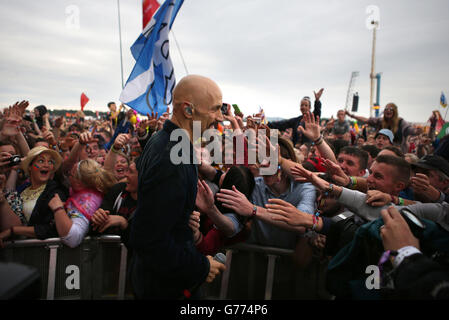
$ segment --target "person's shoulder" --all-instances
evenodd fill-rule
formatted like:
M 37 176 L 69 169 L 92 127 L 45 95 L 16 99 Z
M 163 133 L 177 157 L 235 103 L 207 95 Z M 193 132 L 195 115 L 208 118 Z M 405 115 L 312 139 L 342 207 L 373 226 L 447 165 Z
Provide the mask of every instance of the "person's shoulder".
M 112 186 L 109 191 L 108 194 L 117 194 L 125 190 L 127 184 L 124 182 L 120 182 L 122 183 L 118 183 Z

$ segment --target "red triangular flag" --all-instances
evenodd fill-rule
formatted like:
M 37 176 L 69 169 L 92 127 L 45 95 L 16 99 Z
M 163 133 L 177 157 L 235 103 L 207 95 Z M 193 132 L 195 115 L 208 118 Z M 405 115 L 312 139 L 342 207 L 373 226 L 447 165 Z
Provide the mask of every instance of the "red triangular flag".
M 154 14 L 160 6 L 160 4 L 155 0 L 143 0 L 142 2 L 143 16 L 143 30 L 145 27 L 151 19 Z
M 81 95 L 81 111 L 83 111 L 84 107 L 87 103 L 89 100 L 89 99 L 83 92 Z

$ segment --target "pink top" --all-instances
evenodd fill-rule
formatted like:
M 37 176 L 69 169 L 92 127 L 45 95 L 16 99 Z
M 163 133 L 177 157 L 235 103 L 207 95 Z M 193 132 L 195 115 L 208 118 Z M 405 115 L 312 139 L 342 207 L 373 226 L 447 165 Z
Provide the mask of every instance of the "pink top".
M 103 198 L 103 194 L 97 190 L 87 189 L 78 190 L 75 194 L 71 188 L 70 191 L 70 196 L 67 200 L 65 205 L 68 213 L 69 211 L 71 216 L 76 210 L 83 215 L 86 219 L 90 221 L 91 217 L 100 206 L 102 202 Z

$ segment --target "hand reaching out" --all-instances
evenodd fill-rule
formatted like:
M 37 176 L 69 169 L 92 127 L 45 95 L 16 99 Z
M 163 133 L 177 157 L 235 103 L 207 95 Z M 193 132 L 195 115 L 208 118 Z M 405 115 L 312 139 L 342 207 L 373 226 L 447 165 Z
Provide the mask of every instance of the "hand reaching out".
M 412 233 L 407 223 L 398 210 L 394 207 L 388 207 L 390 208 L 381 210 L 381 214 L 384 224 L 380 229 L 380 233 L 383 243 L 385 250 L 392 250 L 396 251 L 401 248 L 407 246 L 412 246 L 419 249 L 419 241 Z

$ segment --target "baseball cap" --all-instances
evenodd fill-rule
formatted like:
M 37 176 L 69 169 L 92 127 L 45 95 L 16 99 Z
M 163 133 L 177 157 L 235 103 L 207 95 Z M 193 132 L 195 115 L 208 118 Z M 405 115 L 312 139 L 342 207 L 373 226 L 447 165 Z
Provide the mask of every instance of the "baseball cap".
M 387 129 L 382 129 L 376 134 L 375 138 L 377 138 L 377 136 L 381 134 L 387 136 L 389 139 L 391 143 L 392 144 L 393 144 L 394 136 L 391 130 Z

